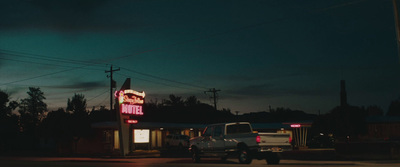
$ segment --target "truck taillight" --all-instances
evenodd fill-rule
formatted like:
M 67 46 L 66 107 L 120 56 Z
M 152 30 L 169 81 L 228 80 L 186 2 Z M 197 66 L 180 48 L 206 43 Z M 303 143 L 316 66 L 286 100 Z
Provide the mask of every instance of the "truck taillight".
M 259 143 L 261 142 L 261 137 L 259 136 L 256 137 L 256 142 Z

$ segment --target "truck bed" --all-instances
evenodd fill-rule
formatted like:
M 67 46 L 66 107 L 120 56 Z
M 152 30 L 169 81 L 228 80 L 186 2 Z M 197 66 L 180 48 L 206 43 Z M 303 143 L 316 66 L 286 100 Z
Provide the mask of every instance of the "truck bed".
M 280 152 L 284 151 L 291 150 L 291 144 L 289 140 L 290 136 L 290 134 L 278 133 L 258 133 L 261 139 L 259 145 L 261 147 L 266 151 Z

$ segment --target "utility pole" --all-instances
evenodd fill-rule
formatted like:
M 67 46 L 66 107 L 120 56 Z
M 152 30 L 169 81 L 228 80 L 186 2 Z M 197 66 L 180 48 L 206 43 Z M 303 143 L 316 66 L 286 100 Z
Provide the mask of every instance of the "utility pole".
M 396 36 L 397 46 L 398 50 L 397 50 L 399 58 L 400 58 L 400 22 L 397 3 L 396 1 L 398 0 L 393 0 L 392 3 L 393 1 L 394 13 L 394 18 L 395 22 Z
M 113 72 L 116 71 L 120 71 L 120 68 L 116 69 L 113 70 L 113 67 L 112 64 L 109 71 L 105 71 L 105 73 L 109 73 L 111 74 L 106 76 L 109 78 L 110 78 L 110 111 L 112 111 L 113 101 L 114 97 L 113 99 L 113 88 L 117 87 L 116 86 L 116 84 L 114 80 L 113 79 Z
M 213 93 L 214 107 L 216 111 L 217 109 L 217 104 L 216 100 L 217 96 L 216 98 L 216 94 L 218 91 L 222 91 L 221 90 L 217 90 L 214 88 L 210 89 L 208 91 L 204 91 L 205 95 L 207 92 L 212 92 Z

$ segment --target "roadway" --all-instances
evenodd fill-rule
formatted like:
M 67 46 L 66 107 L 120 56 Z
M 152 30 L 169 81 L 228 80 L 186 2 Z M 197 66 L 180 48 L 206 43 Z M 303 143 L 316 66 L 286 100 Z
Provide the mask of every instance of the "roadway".
M 63 157 L 0 157 L 0 167 L 55 167 L 53 166 L 61 167 L 211 167 L 209 166 L 216 167 L 248 166 L 255 167 L 261 166 L 298 167 L 320 166 L 339 167 L 347 166 L 352 167 L 378 166 L 381 167 L 400 167 L 400 160 L 380 161 L 327 161 L 293 160 L 281 160 L 281 165 L 267 165 L 265 160 L 254 160 L 250 165 L 246 164 L 238 164 L 236 159 L 229 159 L 226 161 L 222 161 L 218 159 L 208 158 L 207 159 L 203 158 L 201 163 L 192 163 L 190 158 L 85 158 Z

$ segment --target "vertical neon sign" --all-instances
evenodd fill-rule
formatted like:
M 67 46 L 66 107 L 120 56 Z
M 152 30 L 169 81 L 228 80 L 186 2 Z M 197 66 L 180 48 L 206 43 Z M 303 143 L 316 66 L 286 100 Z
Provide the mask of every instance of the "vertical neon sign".
M 143 115 L 142 104 L 143 106 L 145 94 L 144 92 L 139 92 L 132 90 L 122 90 L 120 91 L 116 91 L 115 94 L 116 98 L 118 98 L 119 106 L 121 114 L 130 115 Z M 139 121 L 135 120 L 129 120 L 124 122 L 128 123 L 136 123 Z

